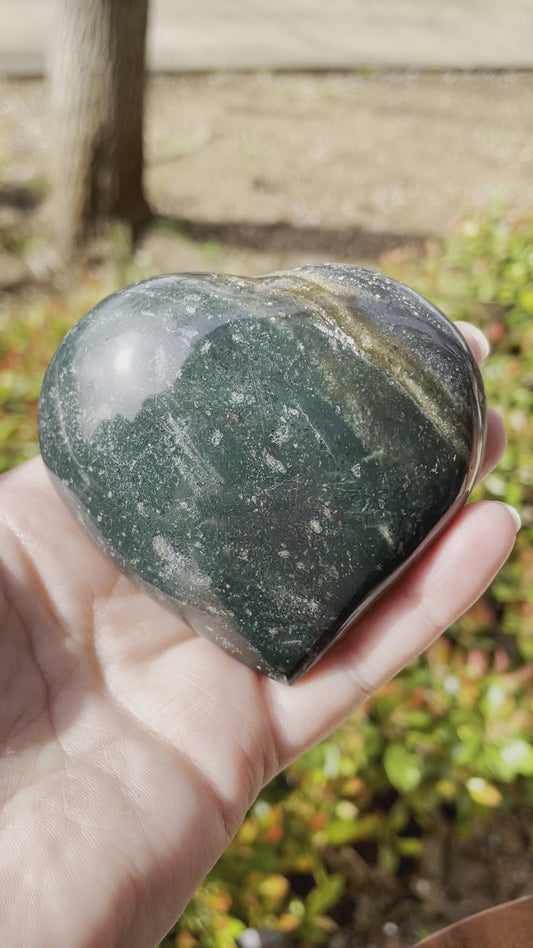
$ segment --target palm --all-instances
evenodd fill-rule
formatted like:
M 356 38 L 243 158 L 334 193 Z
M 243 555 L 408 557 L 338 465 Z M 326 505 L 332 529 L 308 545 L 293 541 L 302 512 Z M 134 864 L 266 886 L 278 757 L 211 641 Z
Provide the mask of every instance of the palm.
M 357 636 L 347 636 L 298 686 L 290 689 L 257 675 L 194 634 L 120 575 L 78 527 L 55 494 L 39 459 L 5 476 L 0 487 L 0 527 L 6 596 L 2 603 L 0 741 L 0 869 L 6 944 L 47 944 L 149 945 L 166 931 L 228 841 L 258 790 L 277 770 L 334 727 L 371 692 L 421 650 L 478 596 L 508 554 L 514 535 L 511 519 L 500 504 L 481 504 L 470 507 L 422 561 L 359 623 Z M 489 467 L 502 449 L 501 427 L 493 421 L 486 462 Z

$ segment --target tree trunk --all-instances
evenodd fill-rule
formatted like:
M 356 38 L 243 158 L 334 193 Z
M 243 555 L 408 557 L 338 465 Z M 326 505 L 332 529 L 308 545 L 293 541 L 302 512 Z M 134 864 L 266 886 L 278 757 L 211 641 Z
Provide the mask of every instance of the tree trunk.
M 144 68 L 148 0 L 56 0 L 54 42 L 50 72 L 52 161 L 51 174 L 51 210 L 55 244 L 64 258 L 68 258 L 87 241 L 101 232 L 105 224 L 114 219 L 129 223 L 133 228 L 148 218 L 149 210 L 143 193 L 143 124 Z

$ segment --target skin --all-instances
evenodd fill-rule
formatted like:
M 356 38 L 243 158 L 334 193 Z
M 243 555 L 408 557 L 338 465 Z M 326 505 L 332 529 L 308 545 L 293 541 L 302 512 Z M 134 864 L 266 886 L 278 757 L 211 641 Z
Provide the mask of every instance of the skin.
M 152 946 L 170 928 L 212 865 L 225 849 L 262 786 L 293 759 L 333 730 L 382 684 L 413 659 L 476 600 L 508 557 L 517 527 L 507 507 L 494 501 L 467 506 L 431 549 L 299 684 L 291 688 L 261 677 L 193 633 L 124 578 L 93 545 L 57 497 L 39 458 L 0 478 L 0 934 L 5 945 L 29 948 Z M 483 476 L 496 464 L 506 444 L 501 420 L 491 413 Z M 462 328 L 477 357 L 483 353 L 476 336 Z

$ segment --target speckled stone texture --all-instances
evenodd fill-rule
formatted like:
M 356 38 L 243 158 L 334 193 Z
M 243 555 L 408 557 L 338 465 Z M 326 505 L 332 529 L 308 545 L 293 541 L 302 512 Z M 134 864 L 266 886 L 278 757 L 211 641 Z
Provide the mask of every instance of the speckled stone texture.
M 127 288 L 101 302 L 70 331 L 53 358 L 45 378 L 39 408 L 39 430 L 42 455 L 63 498 L 99 544 L 127 575 L 185 618 L 192 627 L 253 668 L 280 680 L 294 682 L 310 667 L 355 618 L 438 533 L 468 497 L 483 451 L 485 413 L 482 383 L 468 347 L 446 318 L 431 304 L 406 287 L 378 273 L 343 265 L 305 267 L 253 280 L 201 273 L 159 277 Z

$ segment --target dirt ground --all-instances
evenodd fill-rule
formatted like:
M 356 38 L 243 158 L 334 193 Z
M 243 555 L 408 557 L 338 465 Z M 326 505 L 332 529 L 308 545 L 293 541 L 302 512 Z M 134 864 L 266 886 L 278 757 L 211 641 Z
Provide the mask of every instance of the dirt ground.
M 378 74 L 227 74 L 151 79 L 148 86 L 146 132 L 146 184 L 151 205 L 164 220 L 150 230 L 139 249 L 139 259 L 148 272 L 211 269 L 251 274 L 307 262 L 372 260 L 384 251 L 407 243 L 423 248 L 426 238 L 445 233 L 470 211 L 478 211 L 498 203 L 522 216 L 533 209 L 533 73 L 469 74 L 452 72 L 443 74 L 392 73 Z M 45 90 L 41 82 L 0 82 L 0 230 L 30 220 L 43 188 L 53 132 L 47 123 Z M 20 259 L 4 250 L 0 257 L 0 286 L 25 278 Z M 38 230 L 26 255 L 30 270 L 39 275 L 43 262 Z
M 149 200 L 159 218 L 137 249 L 137 260 L 144 273 L 212 269 L 252 275 L 303 263 L 331 261 L 370 262 L 407 244 L 423 252 L 428 240 L 446 233 L 468 214 L 499 204 L 520 218 L 533 212 L 533 74 L 388 74 L 356 75 L 322 74 L 237 74 L 151 79 L 148 86 L 146 136 L 146 183 Z M 360 882 L 360 899 L 343 917 L 330 948 L 402 948 L 427 932 L 500 901 L 514 898 L 533 889 L 532 830 L 527 818 L 513 816 L 465 843 L 428 840 L 425 858 L 416 873 L 389 882 L 372 875 Z M 42 82 L 0 82 L 0 292 L 0 301 L 32 284 L 46 284 L 47 248 L 39 229 L 39 213 L 53 133 L 46 120 L 45 91 Z M 337 871 L 354 872 L 349 851 Z
M 533 890 L 533 827 L 530 808 L 525 808 L 511 815 L 496 815 L 471 826 L 471 836 L 467 839 L 458 836 L 452 823 L 442 822 L 437 831 L 424 836 L 421 862 L 415 870 L 406 863 L 395 877 L 385 876 L 376 869 L 370 871 L 349 848 L 339 851 L 331 861 L 332 869 L 345 875 L 358 894 L 354 904 L 350 903 L 345 914 L 338 912 L 341 928 L 330 940 L 327 948 L 408 948 L 430 933 L 440 930 L 462 919 L 500 904 L 531 894 Z M 458 948 L 464 943 L 456 935 Z M 510 944 L 498 948 L 512 948 Z

